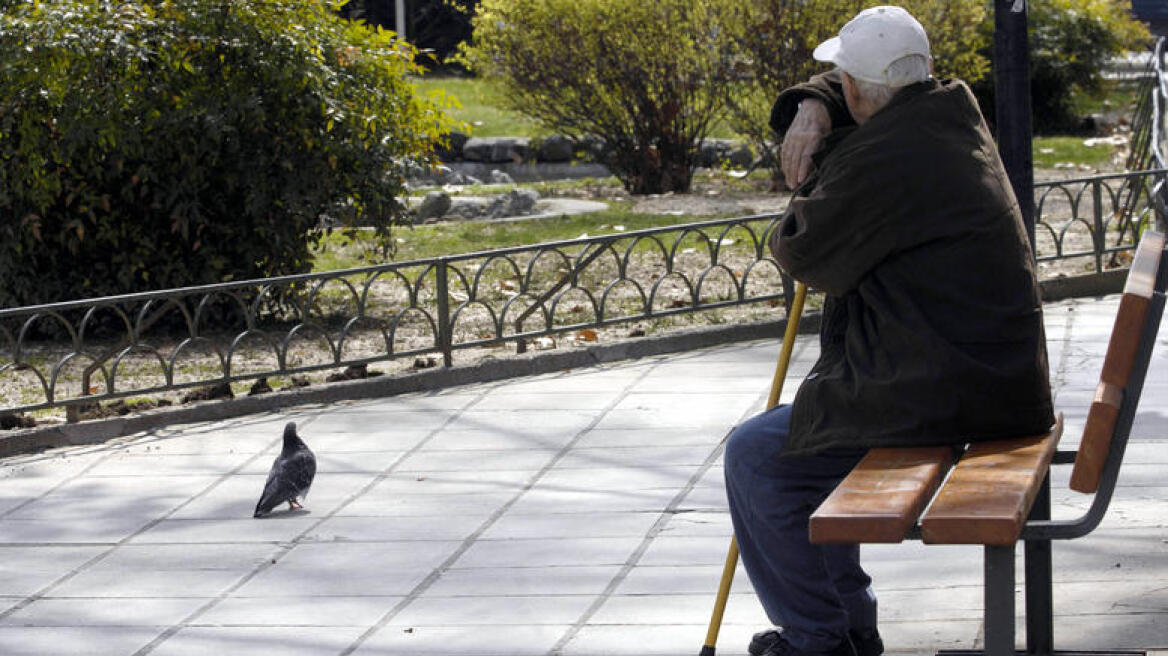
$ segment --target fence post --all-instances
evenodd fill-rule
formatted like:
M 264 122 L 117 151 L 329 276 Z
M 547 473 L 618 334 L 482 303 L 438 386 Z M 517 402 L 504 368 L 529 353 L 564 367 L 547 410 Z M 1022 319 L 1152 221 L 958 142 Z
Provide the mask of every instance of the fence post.
M 1093 212 L 1093 248 L 1095 256 L 1096 273 L 1101 273 L 1103 270 L 1103 252 L 1106 245 L 1106 239 L 1105 230 L 1103 222 L 1103 201 L 1102 196 L 1101 181 L 1097 180 L 1092 180 L 1092 190 Z
M 449 302 L 449 292 L 447 264 L 446 258 L 439 258 L 436 264 L 436 277 L 438 312 L 438 345 L 443 357 L 444 367 L 452 367 L 452 332 Z

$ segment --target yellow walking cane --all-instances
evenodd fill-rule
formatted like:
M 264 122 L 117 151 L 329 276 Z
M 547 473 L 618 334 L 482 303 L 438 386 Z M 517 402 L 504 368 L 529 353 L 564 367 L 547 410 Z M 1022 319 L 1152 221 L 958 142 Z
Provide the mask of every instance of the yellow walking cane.
M 789 364 L 807 292 L 806 286 L 800 282 L 796 281 L 793 301 L 788 317 L 784 336 L 767 404 L 768 410 L 774 407 L 778 402 Z M 698 656 L 714 656 L 718 637 L 731 585 L 739 557 L 739 551 L 736 539 L 732 537 L 730 543 L 705 642 Z

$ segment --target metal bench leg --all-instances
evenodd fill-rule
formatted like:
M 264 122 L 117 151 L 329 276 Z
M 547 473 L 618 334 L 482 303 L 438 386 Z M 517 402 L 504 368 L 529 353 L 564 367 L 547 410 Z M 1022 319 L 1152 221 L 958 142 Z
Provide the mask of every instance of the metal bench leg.
M 1015 575 L 1014 546 L 1003 547 L 986 545 L 984 553 L 984 609 L 985 631 L 985 656 L 1014 656 L 1015 630 L 1015 599 L 1014 595 Z
M 1025 563 L 1026 645 L 1026 655 L 1031 656 L 1048 656 L 1054 652 L 1053 626 L 1052 573 L 1052 545 L 1050 540 L 1027 540 L 1024 547 Z M 1030 513 L 1030 519 L 1045 520 L 1050 519 L 1050 480 L 1048 472 Z

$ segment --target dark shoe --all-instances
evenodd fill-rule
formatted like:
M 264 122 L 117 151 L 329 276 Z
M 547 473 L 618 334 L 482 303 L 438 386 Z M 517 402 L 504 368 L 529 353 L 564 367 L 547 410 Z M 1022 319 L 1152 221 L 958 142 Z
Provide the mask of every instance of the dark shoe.
M 854 653 L 858 656 L 881 656 L 884 651 L 884 646 L 881 638 L 877 630 L 873 628 L 857 630 L 849 630 L 849 638 L 854 648 Z M 748 648 L 748 652 L 753 656 L 762 656 L 769 653 L 768 649 L 781 640 L 781 630 L 771 629 L 754 634 Z
M 867 628 L 863 629 L 853 629 L 849 630 L 849 636 L 854 646 L 858 656 L 881 656 L 884 652 L 884 644 L 876 628 Z

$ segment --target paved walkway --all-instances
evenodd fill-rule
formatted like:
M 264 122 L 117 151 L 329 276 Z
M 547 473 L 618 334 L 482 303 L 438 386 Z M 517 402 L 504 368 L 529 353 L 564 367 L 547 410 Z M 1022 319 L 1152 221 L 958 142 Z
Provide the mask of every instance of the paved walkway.
M 4 654 L 444 654 L 692 655 L 699 651 L 730 533 L 721 480 L 721 440 L 733 424 L 763 408 L 777 352 L 777 341 L 741 344 L 584 370 L 364 402 L 329 405 L 211 424 L 180 426 L 95 447 L 74 447 L 0 461 L 0 652 Z M 1056 642 L 1064 649 L 1168 648 L 1168 340 L 1161 336 L 1117 497 L 1103 526 L 1089 538 L 1055 545 Z M 891 654 L 980 645 L 980 549 L 910 544 L 865 549 L 882 604 L 882 629 Z M 1048 330 L 1058 405 L 1067 413 L 1069 442 L 1074 442 L 1094 387 L 1117 299 L 1049 305 Z M 260 520 L 250 518 L 286 420 L 297 420 L 321 467 L 305 510 Z M 751 633 L 767 624 L 740 571 L 722 633 L 718 654 L 743 654 Z M 791 375 L 802 376 L 815 357 L 815 339 L 803 337 L 797 347 Z M 1085 506 L 1082 495 L 1055 491 L 1055 515 L 1067 515 Z

